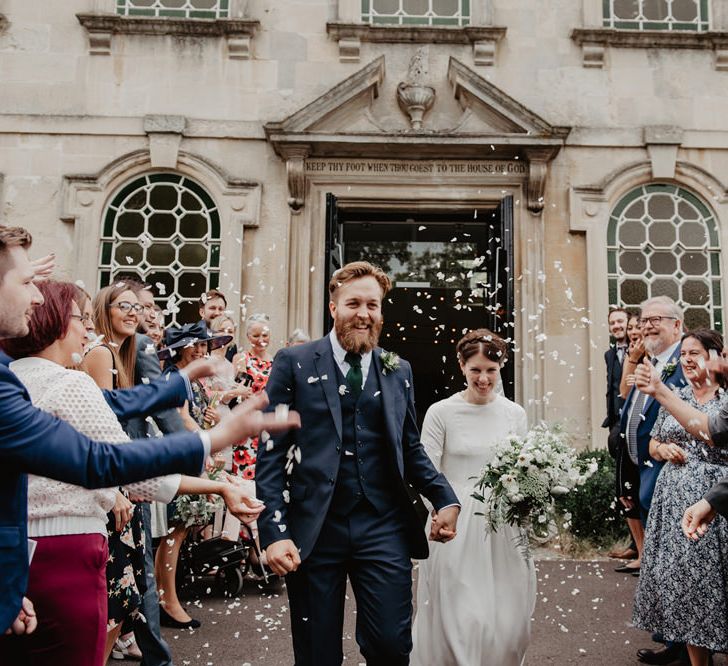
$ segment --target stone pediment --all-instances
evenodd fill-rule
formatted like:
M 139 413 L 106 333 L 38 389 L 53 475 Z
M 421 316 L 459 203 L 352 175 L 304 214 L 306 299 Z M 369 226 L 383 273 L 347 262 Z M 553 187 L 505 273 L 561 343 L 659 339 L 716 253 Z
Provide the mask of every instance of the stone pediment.
M 304 161 L 307 157 L 391 157 L 404 153 L 410 159 L 454 158 L 459 159 L 482 159 L 485 150 L 492 159 L 522 159 L 530 164 L 529 179 L 529 209 L 536 212 L 541 210 L 547 163 L 558 153 L 569 132 L 569 128 L 553 126 L 452 56 L 447 62 L 447 76 L 428 78 L 425 54 L 413 57 L 408 74 L 386 80 L 385 55 L 379 57 L 285 119 L 264 125 L 266 135 L 278 155 L 287 161 L 291 207 L 296 211 L 303 207 L 305 186 Z

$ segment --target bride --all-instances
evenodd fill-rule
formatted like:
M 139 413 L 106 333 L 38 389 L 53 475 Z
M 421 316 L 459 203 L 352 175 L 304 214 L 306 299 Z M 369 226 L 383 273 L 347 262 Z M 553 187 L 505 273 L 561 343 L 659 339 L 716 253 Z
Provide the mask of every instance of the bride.
M 480 503 L 471 497 L 475 475 L 492 456 L 495 445 L 510 434 L 526 435 L 527 421 L 524 409 L 496 392 L 501 368 L 507 357 L 507 343 L 487 329 L 469 331 L 458 343 L 456 349 L 460 366 L 467 383 L 466 389 L 432 405 L 425 415 L 421 439 L 431 460 L 452 485 L 462 503 L 457 538 L 446 544 L 431 542 L 429 559 L 420 563 L 417 590 L 417 614 L 414 622 L 412 666 L 521 666 L 529 642 L 530 626 L 536 596 L 536 577 L 532 559 L 526 561 L 518 546 L 518 529 L 505 525 L 496 534 L 487 531 Z

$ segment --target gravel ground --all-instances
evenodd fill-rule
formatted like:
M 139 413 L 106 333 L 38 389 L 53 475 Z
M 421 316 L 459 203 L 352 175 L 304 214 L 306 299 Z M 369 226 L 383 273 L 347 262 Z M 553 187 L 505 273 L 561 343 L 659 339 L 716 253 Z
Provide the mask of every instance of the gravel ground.
M 533 620 L 532 639 L 525 666 L 580 664 L 584 666 L 631 666 L 636 663 L 636 649 L 653 645 L 647 635 L 630 627 L 631 607 L 637 578 L 613 572 L 615 562 L 608 560 L 579 561 L 560 559 L 538 561 L 538 597 Z M 190 613 L 204 623 L 198 631 L 162 630 L 172 648 L 176 666 L 198 665 L 213 666 L 291 666 L 293 662 L 290 641 L 290 628 L 286 592 L 276 595 L 264 594 L 249 580 L 240 599 L 226 601 L 217 595 L 210 581 L 203 581 L 190 594 Z M 354 665 L 363 664 L 354 639 L 354 607 L 352 598 L 347 608 L 344 642 L 345 663 Z M 714 664 L 724 666 L 728 663 L 720 656 Z

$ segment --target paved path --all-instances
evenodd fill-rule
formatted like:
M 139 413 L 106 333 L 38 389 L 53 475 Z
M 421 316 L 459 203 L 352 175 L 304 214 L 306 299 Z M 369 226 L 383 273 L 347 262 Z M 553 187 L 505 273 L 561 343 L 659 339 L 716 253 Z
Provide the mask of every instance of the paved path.
M 613 573 L 614 562 L 609 561 L 540 560 L 538 564 L 538 599 L 533 621 L 532 640 L 525 666 L 578 664 L 582 666 L 631 666 L 637 662 L 635 655 L 637 648 L 651 646 L 648 635 L 629 627 L 636 578 Z M 246 581 L 246 588 L 239 600 L 226 601 L 218 597 L 205 581 L 193 594 L 201 597 L 189 611 L 203 622 L 202 629 L 192 632 L 165 629 L 164 633 L 172 647 L 176 666 L 200 665 L 211 666 L 291 666 L 290 628 L 286 595 L 263 595 Z M 344 646 L 345 664 L 363 664 L 354 639 L 354 615 L 351 603 L 346 618 Z M 715 664 L 726 665 L 722 658 Z

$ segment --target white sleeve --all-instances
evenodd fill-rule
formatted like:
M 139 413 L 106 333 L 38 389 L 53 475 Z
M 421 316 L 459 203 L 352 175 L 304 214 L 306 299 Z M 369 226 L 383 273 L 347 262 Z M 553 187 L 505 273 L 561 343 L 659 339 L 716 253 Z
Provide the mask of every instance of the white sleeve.
M 103 396 L 102 392 L 90 376 L 82 372 L 73 371 L 64 374 L 59 386 L 43 400 L 43 409 L 66 421 L 76 429 L 93 440 L 121 444 L 130 440 Z M 170 502 L 177 493 L 181 479 L 179 473 L 166 476 L 153 478 L 123 486 L 130 494 L 144 501 L 153 501 Z
M 441 471 L 441 460 L 443 453 L 445 443 L 446 431 L 446 426 L 436 403 L 430 407 L 425 415 L 422 428 L 421 439 L 423 445 L 428 456 L 438 472 Z

